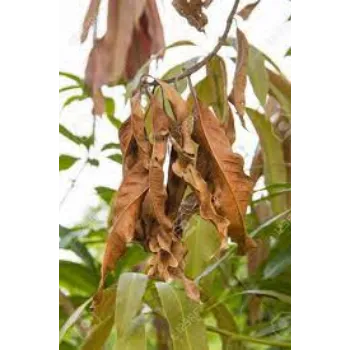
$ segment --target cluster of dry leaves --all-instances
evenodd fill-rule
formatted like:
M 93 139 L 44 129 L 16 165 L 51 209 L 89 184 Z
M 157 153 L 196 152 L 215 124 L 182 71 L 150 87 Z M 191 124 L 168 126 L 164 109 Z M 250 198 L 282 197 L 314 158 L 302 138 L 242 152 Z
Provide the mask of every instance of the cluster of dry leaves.
M 231 151 L 235 136 L 233 116 L 229 107 L 228 119 L 221 123 L 213 110 L 197 99 L 194 93 L 185 101 L 174 87 L 163 81 L 155 80 L 154 94 L 143 96 L 140 89 L 131 100 L 131 114 L 120 129 L 119 137 L 123 159 L 123 180 L 113 204 L 110 229 L 102 266 L 100 288 L 96 296 L 98 302 L 108 272 L 114 270 L 116 262 L 126 252 L 128 242 L 139 241 L 152 255 L 147 268 L 148 275 L 165 281 L 176 279 L 182 280 L 187 293 L 192 299 L 199 300 L 199 292 L 195 284 L 184 275 L 186 250 L 182 242 L 183 230 L 179 222 L 184 215 L 189 216 L 198 211 L 202 218 L 214 224 L 222 242 L 221 247 L 225 248 L 229 236 L 238 246 L 239 253 L 244 254 L 256 247 L 255 242 L 247 235 L 244 218 L 255 182 L 243 172 L 243 157 Z M 104 98 L 101 91 L 103 85 L 115 84 L 122 78 L 131 79 L 152 54 L 161 52 L 164 47 L 164 35 L 155 0 L 109 0 L 107 31 L 102 38 L 95 41 L 89 57 L 86 72 L 86 82 L 94 101 L 94 114 L 104 114 Z M 241 118 L 245 112 L 245 91 L 247 83 L 247 73 L 249 45 L 243 32 L 237 28 L 238 56 L 232 91 L 227 98 L 225 105 L 230 101 Z M 173 5 L 180 14 L 187 18 L 188 22 L 199 30 L 203 30 L 207 22 L 203 9 L 209 6 L 213 0 L 174 0 Z M 98 14 L 100 0 L 91 0 L 83 26 L 82 41 L 86 40 L 88 33 Z M 247 19 L 259 1 L 238 12 L 242 18 Z M 190 202 L 192 211 L 184 213 Z

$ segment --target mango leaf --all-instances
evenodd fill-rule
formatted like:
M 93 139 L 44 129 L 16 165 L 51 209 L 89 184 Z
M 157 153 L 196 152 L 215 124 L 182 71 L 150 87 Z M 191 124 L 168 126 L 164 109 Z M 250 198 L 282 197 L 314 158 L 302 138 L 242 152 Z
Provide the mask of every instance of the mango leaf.
M 73 166 L 79 159 L 68 155 L 60 155 L 59 160 L 59 171 L 62 171 L 67 170 Z
M 156 286 L 161 302 L 162 310 L 168 322 L 173 346 L 173 350 L 208 350 L 207 340 L 206 336 L 204 323 L 200 316 L 200 305 L 192 301 L 186 297 L 185 293 L 175 288 L 171 285 L 166 283 L 158 282 L 157 281 Z
M 81 37 L 81 42 L 83 43 L 86 39 L 88 35 L 90 29 L 93 24 L 96 20 L 98 13 L 101 0 L 90 0 L 90 4 L 84 19 L 82 32 Z
M 86 99 L 87 99 L 87 95 L 76 95 L 69 97 L 64 103 L 62 109 L 64 109 L 73 103 L 78 101 L 82 101 Z
M 109 143 L 105 145 L 104 145 L 101 150 L 102 151 L 103 151 L 114 149 L 118 149 L 119 151 L 120 147 L 120 144 L 113 143 Z
M 285 56 L 285 57 L 290 56 L 291 56 L 291 48 L 289 48 L 286 53 Z
M 105 99 L 104 97 L 105 105 L 105 110 L 107 118 L 113 126 L 117 129 L 119 129 L 120 128 L 122 123 L 119 119 L 115 118 L 115 103 L 113 99 L 108 97 L 106 97 Z
M 186 264 L 185 271 L 187 276 L 193 279 L 199 276 L 207 266 L 213 256 L 219 251 L 220 245 L 220 241 L 215 227 L 209 222 L 197 215 L 192 217 L 188 225 L 188 228 L 185 232 L 185 245 L 188 249 L 188 253 L 186 259 Z M 205 244 L 201 244 L 201 242 L 205 242 Z
M 59 126 L 59 133 L 64 136 L 71 141 L 77 144 L 78 145 L 82 144 L 82 139 L 78 136 L 75 135 L 64 126 L 61 123 Z
M 116 191 L 116 190 L 106 187 L 100 186 L 98 187 L 96 187 L 95 190 L 102 200 L 103 200 L 109 205 L 111 202 L 114 195 Z
M 62 88 L 59 89 L 59 93 L 63 93 L 64 92 L 76 89 L 80 89 L 82 87 L 78 85 L 69 85 L 71 86 L 66 86 Z
M 108 156 L 108 158 L 120 164 L 122 164 L 123 160 L 123 159 L 122 155 L 117 153 L 117 154 L 112 155 Z
M 132 320 L 129 326 L 128 334 L 123 337 L 117 336 L 116 349 L 135 350 L 147 350 L 146 329 L 146 319 L 142 314 L 133 320 Z
M 79 87 L 84 88 L 85 84 L 82 78 L 79 77 L 73 74 L 66 72 L 61 72 L 60 70 L 59 75 L 60 76 L 67 78 L 76 82 Z
M 221 122 L 225 123 L 228 119 L 229 108 L 227 100 L 227 75 L 225 63 L 223 59 L 218 56 L 214 56 L 207 65 L 207 76 L 200 82 L 196 86 L 196 91 L 199 99 L 214 109 L 216 115 Z
M 126 338 L 130 332 L 130 328 L 131 324 L 135 317 L 139 312 L 142 305 L 142 299 L 146 289 L 148 279 L 146 275 L 137 273 L 125 273 L 120 276 L 118 283 L 117 292 L 116 306 L 115 311 L 115 325 L 117 333 L 118 338 Z
M 90 298 L 86 301 L 73 312 L 65 323 L 60 330 L 59 337 L 59 343 L 61 343 L 65 335 L 70 328 L 71 327 L 77 322 L 82 315 L 88 305 L 91 303 L 92 299 L 93 298 Z
M 72 294 L 76 294 L 86 296 L 90 296 L 95 292 L 98 285 L 98 275 L 93 273 L 91 269 L 82 264 L 76 263 L 69 261 L 60 260 L 59 265 L 59 280 L 60 286 L 68 290 Z
M 261 105 L 265 106 L 267 94 L 269 89 L 269 79 L 267 71 L 265 67 L 265 59 L 263 54 L 253 46 L 250 46 L 249 49 L 248 70 L 248 74 L 254 91 Z
M 102 349 L 102 348 L 111 332 L 113 326 L 114 320 L 114 314 L 110 315 L 101 322 L 93 327 L 92 329 L 80 348 L 80 350 L 93 350 Z
M 260 2 L 262 0 L 258 0 L 255 2 L 247 5 L 236 14 L 241 17 L 244 21 L 245 20 L 249 19 L 250 16 L 256 7 Z
M 241 294 L 248 294 L 265 296 L 274 298 L 279 300 L 285 303 L 291 304 L 291 298 L 290 296 L 283 293 L 278 292 L 270 290 L 247 290 L 240 293 Z
M 273 217 L 265 222 L 257 228 L 250 234 L 252 236 L 250 237 L 255 237 L 257 238 L 268 228 L 275 223 L 281 219 L 282 219 L 288 215 L 291 211 L 290 209 L 287 210 Z
M 281 141 L 277 137 L 273 131 L 273 126 L 266 116 L 252 109 L 247 108 L 247 112 L 259 136 L 260 142 L 262 148 L 264 164 L 264 168 L 265 182 L 267 186 L 278 183 L 287 183 L 288 179 L 287 172 L 284 160 L 283 145 Z M 282 195 L 271 199 L 272 207 L 276 215 L 287 208 L 287 197 Z M 270 189 L 270 194 L 276 193 L 276 190 Z

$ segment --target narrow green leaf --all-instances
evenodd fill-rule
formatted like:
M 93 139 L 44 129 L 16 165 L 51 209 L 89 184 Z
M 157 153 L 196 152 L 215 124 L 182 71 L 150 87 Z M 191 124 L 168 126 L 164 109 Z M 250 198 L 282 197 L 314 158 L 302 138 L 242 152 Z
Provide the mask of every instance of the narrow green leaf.
M 97 159 L 89 158 L 87 162 L 91 165 L 95 167 L 98 167 L 99 165 L 99 161 Z
M 269 80 L 267 71 L 265 67 L 265 58 L 263 54 L 253 46 L 250 46 L 249 50 L 248 69 L 248 74 L 254 91 L 261 105 L 265 106 L 267 95 L 269 88 Z
M 75 294 L 85 296 L 89 296 L 96 292 L 99 280 L 99 276 L 91 271 L 91 269 L 81 264 L 68 261 L 61 260 L 59 263 L 59 282 L 60 286 L 68 290 L 71 294 Z
M 267 228 L 275 223 L 279 220 L 287 216 L 291 211 L 290 209 L 287 210 L 275 216 L 268 220 L 253 231 L 251 234 L 252 237 L 257 237 Z
M 61 76 L 67 78 L 76 82 L 79 86 L 79 87 L 83 87 L 85 84 L 83 80 L 79 77 L 73 74 L 65 72 L 59 72 L 59 76 Z
M 185 245 L 188 250 L 188 254 L 186 258 L 186 264 L 185 271 L 187 276 L 193 279 L 199 276 L 204 270 L 212 258 L 218 251 L 220 247 L 220 240 L 217 231 L 212 223 L 201 218 L 201 217 L 197 215 L 192 217 L 189 223 L 188 228 L 185 233 Z M 200 243 L 205 242 L 205 245 Z
M 264 168 L 265 182 L 267 186 L 278 183 L 287 183 L 288 180 L 287 171 L 284 160 L 283 143 L 278 139 L 273 130 L 273 126 L 266 116 L 252 109 L 248 108 L 246 110 L 259 136 L 260 142 L 262 148 L 264 161 Z M 278 214 L 287 208 L 287 196 L 280 195 L 271 199 L 272 206 L 274 213 Z M 272 194 L 277 191 L 271 189 L 269 193 Z
M 121 154 L 113 154 L 115 155 L 108 156 L 108 158 L 120 164 L 122 164 L 123 159 Z
M 60 155 L 59 160 L 59 171 L 63 171 L 68 169 L 72 167 L 78 160 L 79 159 L 68 155 Z
M 107 340 L 110 334 L 113 327 L 114 319 L 113 314 L 111 314 L 101 322 L 95 326 L 93 326 L 93 327 L 89 334 L 80 348 L 80 350 L 98 350 L 102 349 L 103 346 Z
M 63 106 L 63 110 L 64 109 L 73 103 L 78 101 L 82 101 L 86 99 L 88 97 L 85 95 L 75 95 L 70 97 L 64 102 Z
M 82 144 L 82 141 L 80 137 L 75 135 L 64 126 L 61 123 L 59 126 L 59 133 L 64 136 L 71 141 L 79 145 Z
M 63 93 L 64 92 L 76 89 L 80 89 L 82 87 L 78 85 L 69 85 L 71 86 L 66 86 L 62 88 L 59 89 L 59 93 Z
M 117 340 L 115 348 L 117 349 L 130 350 L 147 350 L 146 332 L 145 325 L 146 320 L 144 316 L 140 314 L 140 316 L 136 318 L 131 322 L 128 333 L 123 337 L 117 336 Z
M 285 56 L 291 56 L 291 48 L 289 48 L 286 53 Z
M 87 306 L 91 303 L 92 299 L 93 298 L 90 298 L 75 310 L 68 319 L 65 323 L 60 330 L 59 337 L 59 343 L 61 343 L 65 335 L 70 328 L 71 327 L 77 322 L 83 313 Z
M 200 305 L 188 299 L 183 291 L 176 289 L 168 283 L 157 282 L 156 286 L 161 302 L 163 312 L 168 322 L 173 346 L 173 350 L 208 350 L 207 340 L 206 336 L 204 323 L 200 315 Z
M 125 273 L 120 276 L 118 283 L 117 292 L 116 306 L 115 311 L 115 325 L 117 332 L 118 338 L 122 338 L 126 336 L 129 332 L 131 323 L 134 318 L 140 310 L 142 303 L 142 299 L 147 285 L 148 279 L 146 275 L 138 273 Z
M 104 145 L 101 150 L 102 151 L 104 151 L 112 149 L 116 149 L 120 150 L 120 144 L 113 143 L 109 143 L 105 145 Z
M 103 200 L 108 204 L 110 204 L 114 195 L 116 191 L 116 190 L 106 187 L 98 186 L 100 187 L 96 187 L 95 190 L 102 200 Z
M 265 296 L 274 298 L 279 300 L 285 303 L 291 304 L 291 298 L 290 296 L 283 293 L 278 292 L 270 290 L 247 290 L 240 293 L 241 294 L 249 294 Z

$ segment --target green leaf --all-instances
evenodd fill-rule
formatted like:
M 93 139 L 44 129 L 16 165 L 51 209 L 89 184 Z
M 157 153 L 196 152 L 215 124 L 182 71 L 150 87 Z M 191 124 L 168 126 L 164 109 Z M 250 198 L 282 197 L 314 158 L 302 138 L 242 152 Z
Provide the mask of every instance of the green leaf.
M 241 294 L 248 294 L 265 296 L 274 298 L 279 300 L 285 303 L 291 304 L 291 298 L 290 296 L 283 293 L 278 292 L 270 290 L 247 290 L 240 293 Z
M 289 48 L 286 53 L 285 56 L 286 57 L 287 56 L 291 56 L 291 48 Z
M 107 118 L 110 122 L 115 128 L 119 129 L 122 123 L 121 122 L 119 119 L 115 118 L 115 103 L 113 99 L 108 97 L 106 98 L 105 99 L 105 109 L 107 117 Z
M 258 238 L 261 233 L 268 228 L 277 222 L 277 221 L 282 219 L 288 215 L 291 211 L 290 209 L 287 210 L 273 217 L 265 222 L 257 228 L 250 234 L 252 236 L 250 237 L 254 237 Z
M 218 56 L 214 56 L 207 65 L 207 76 L 201 81 L 197 84 L 195 88 L 199 99 L 214 109 L 216 115 L 221 122 L 226 122 L 228 117 L 228 110 L 229 108 L 227 100 L 227 76 L 225 63 L 223 59 Z
M 187 276 L 193 279 L 199 276 L 207 266 L 211 259 L 218 251 L 220 247 L 220 240 L 217 231 L 212 223 L 203 219 L 198 214 L 197 216 L 192 217 L 189 223 L 188 228 L 185 233 L 185 245 L 188 250 L 188 254 L 186 258 L 186 264 L 185 271 Z M 205 245 L 201 243 L 205 241 Z
M 176 289 L 168 283 L 157 282 L 156 286 L 161 302 L 163 312 L 168 322 L 173 346 L 173 350 L 208 350 L 207 341 L 203 319 L 200 316 L 200 305 L 188 299 L 183 291 Z
M 135 350 L 147 350 L 146 332 L 145 325 L 146 320 L 144 316 L 140 314 L 140 316 L 134 319 L 131 323 L 127 334 L 123 337 L 117 336 L 116 349 Z
M 118 338 L 123 338 L 129 333 L 130 329 L 131 323 L 139 311 L 142 305 L 142 299 L 145 292 L 148 280 L 147 276 L 143 274 L 137 273 L 125 273 L 120 276 L 118 283 L 117 292 L 116 306 L 115 311 L 115 325 L 117 332 Z
M 68 155 L 60 155 L 59 160 L 59 171 L 63 171 L 68 169 L 72 167 L 76 162 L 79 159 Z
M 114 320 L 114 316 L 115 315 L 111 314 L 101 322 L 92 328 L 89 334 L 80 348 L 80 350 L 97 350 L 102 349 L 102 348 L 110 334 L 113 326 Z
M 63 106 L 63 110 L 64 109 L 73 103 L 77 101 L 82 101 L 86 99 L 88 97 L 85 95 L 75 95 L 70 97 L 64 102 Z
M 77 322 L 83 313 L 87 306 L 91 303 L 92 299 L 93 298 L 90 298 L 75 310 L 68 319 L 60 330 L 59 337 L 59 342 L 60 344 L 63 339 L 63 338 L 68 330 Z
M 250 46 L 249 49 L 248 70 L 248 74 L 255 94 L 259 101 L 262 106 L 265 106 L 267 96 L 269 88 L 269 80 L 267 71 L 265 67 L 265 58 L 263 54 L 253 46 Z
M 77 144 L 78 145 L 82 144 L 82 139 L 78 136 L 75 135 L 64 126 L 61 123 L 59 126 L 59 133 L 64 136 L 71 141 Z
M 69 85 L 71 86 L 66 86 L 62 88 L 59 89 L 59 93 L 63 93 L 64 92 L 76 89 L 80 89 L 82 87 L 78 85 Z
M 99 165 L 99 161 L 97 159 L 89 158 L 87 162 L 91 165 L 95 167 L 98 167 Z
M 59 72 L 59 76 L 61 76 L 67 78 L 76 82 L 79 86 L 80 87 L 86 86 L 85 85 L 84 80 L 79 77 L 73 74 L 65 72 Z
M 252 109 L 248 108 L 246 110 L 259 136 L 260 142 L 262 148 L 264 163 L 264 168 L 265 182 L 267 186 L 278 183 L 287 183 L 288 179 L 287 171 L 284 160 L 283 144 L 274 133 L 272 124 L 266 116 Z M 271 199 L 272 207 L 275 214 L 278 214 L 287 208 L 287 196 L 280 195 Z M 272 189 L 268 192 L 272 194 L 277 191 Z
M 114 195 L 116 191 L 116 190 L 106 187 L 98 186 L 100 187 L 96 187 L 95 190 L 102 200 L 103 200 L 108 204 L 110 204 Z
M 68 261 L 61 260 L 59 263 L 59 280 L 60 286 L 68 290 L 72 294 L 76 294 L 85 296 L 89 296 L 95 292 L 96 292 L 99 280 L 99 276 L 91 271 L 91 269 L 81 264 Z
M 104 151 L 112 149 L 119 149 L 120 151 L 120 144 L 113 143 L 109 143 L 105 145 L 104 145 L 101 150 L 102 151 Z
M 115 155 L 108 156 L 108 158 L 120 164 L 122 164 L 123 158 L 121 154 L 113 154 Z

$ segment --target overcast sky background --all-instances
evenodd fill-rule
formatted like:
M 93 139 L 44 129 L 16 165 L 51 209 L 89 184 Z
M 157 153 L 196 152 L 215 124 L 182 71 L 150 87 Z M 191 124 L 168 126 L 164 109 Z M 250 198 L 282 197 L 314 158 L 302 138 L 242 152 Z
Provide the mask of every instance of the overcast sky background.
M 152 69 L 152 75 L 159 77 L 169 69 L 178 64 L 193 57 L 206 55 L 213 48 L 224 29 L 227 17 L 233 5 L 234 0 L 214 0 L 207 12 L 209 19 L 205 34 L 198 32 L 187 24 L 186 20 L 178 15 L 171 5 L 171 0 L 157 0 L 158 6 L 165 33 L 166 45 L 181 40 L 190 40 L 196 43 L 199 47 L 187 47 L 172 49 L 167 52 L 164 60 Z M 100 202 L 93 189 L 97 186 L 118 187 L 121 180 L 121 166 L 100 154 L 99 150 L 103 144 L 110 142 L 117 142 L 117 135 L 116 131 L 105 118 L 97 120 L 96 139 L 96 145 L 90 155 L 100 161 L 100 167 L 86 167 L 79 179 L 75 188 L 70 194 L 60 209 L 60 224 L 70 227 L 80 223 L 89 208 L 98 206 Z M 273 59 L 287 76 L 291 75 L 291 59 L 283 56 L 291 44 L 291 25 L 287 20 L 291 12 L 290 0 L 262 0 L 247 22 L 238 20 L 238 25 L 246 34 L 249 42 L 257 47 Z M 81 25 L 89 0 L 60 0 L 60 31 L 59 42 L 60 46 L 59 67 L 60 71 L 70 72 L 83 77 L 87 58 L 92 44 L 92 38 L 82 45 L 79 41 Z M 77 135 L 90 135 L 92 127 L 91 101 L 77 102 L 62 111 L 62 103 L 72 93 L 61 94 L 59 101 L 60 115 L 60 122 Z M 248 170 L 257 142 L 257 137 L 252 126 L 248 123 L 249 132 L 241 128 L 237 129 L 237 141 L 233 149 L 245 157 Z M 115 98 L 116 102 L 117 117 L 123 121 L 127 118 L 129 107 L 124 104 L 124 87 L 104 88 L 104 94 Z M 77 162 L 70 170 L 60 173 L 59 177 L 60 195 L 61 200 L 82 165 Z M 60 154 L 68 154 L 82 159 L 86 159 L 86 151 L 84 147 L 80 147 L 60 136 Z M 102 2 L 98 28 L 99 36 L 103 35 L 105 28 L 106 10 L 107 0 Z M 257 100 L 248 86 L 247 106 L 257 108 Z M 70 85 L 70 81 L 60 78 L 60 87 Z M 228 66 L 228 73 L 233 76 L 234 64 Z M 222 50 L 223 56 L 229 55 L 230 50 Z M 253 1 L 241 1 L 241 7 Z M 201 73 L 194 77 L 194 81 L 200 78 Z M 235 24 L 230 34 L 235 34 Z

